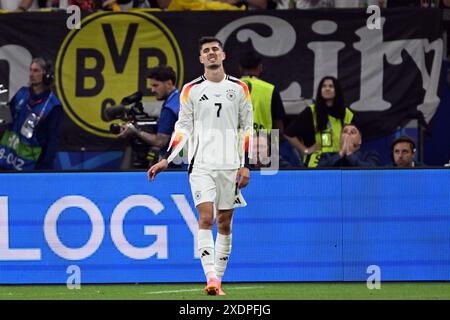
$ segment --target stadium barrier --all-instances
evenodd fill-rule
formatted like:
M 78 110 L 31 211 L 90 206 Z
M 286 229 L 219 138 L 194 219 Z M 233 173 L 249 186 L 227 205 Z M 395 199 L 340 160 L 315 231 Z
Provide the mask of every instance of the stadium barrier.
M 319 170 L 281 171 L 274 175 L 262 175 L 252 171 L 251 185 L 242 192 L 248 203 L 247 207 L 236 210 L 233 227 L 233 248 L 225 281 L 366 281 L 374 267 L 379 267 L 381 281 L 450 280 L 450 169 L 387 170 Z M 145 172 L 83 173 L 3 173 L 0 180 L 0 284 L 36 283 L 65 283 L 73 270 L 78 270 L 81 283 L 186 282 L 203 282 L 204 278 L 196 247 L 197 220 L 185 171 L 162 173 L 155 182 L 148 183 Z

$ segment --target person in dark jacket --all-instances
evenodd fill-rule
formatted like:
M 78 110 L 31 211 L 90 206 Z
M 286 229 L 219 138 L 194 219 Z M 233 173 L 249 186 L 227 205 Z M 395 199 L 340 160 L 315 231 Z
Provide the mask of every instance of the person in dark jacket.
M 324 153 L 320 159 L 317 167 L 371 167 L 380 166 L 380 159 L 378 153 L 374 151 L 364 151 L 360 150 L 362 139 L 359 129 L 354 124 L 348 124 L 343 127 L 340 140 L 340 151 L 333 153 Z
M 425 166 L 425 164 L 414 160 L 416 155 L 416 148 L 414 140 L 408 136 L 401 136 L 393 141 L 391 147 L 392 158 L 393 164 L 390 164 L 396 167 L 408 168 Z

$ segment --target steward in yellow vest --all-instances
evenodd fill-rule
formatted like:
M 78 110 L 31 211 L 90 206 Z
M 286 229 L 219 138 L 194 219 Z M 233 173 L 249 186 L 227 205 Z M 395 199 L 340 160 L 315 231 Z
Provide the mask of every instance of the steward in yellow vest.
M 353 118 L 353 113 L 349 108 L 345 107 L 343 95 L 338 80 L 333 77 L 327 76 L 320 81 L 317 92 L 316 103 L 312 104 L 299 114 L 289 125 L 285 132 L 285 136 L 289 141 L 303 156 L 305 166 L 313 168 L 317 166 L 322 153 L 338 152 L 340 149 L 340 138 L 343 126 L 352 122 Z
M 239 58 L 239 68 L 242 76 L 241 80 L 246 83 L 249 89 L 253 107 L 253 111 L 254 129 L 257 131 L 265 129 L 269 135 L 272 129 L 276 129 L 280 130 L 280 136 L 282 137 L 284 128 L 283 123 L 285 112 L 282 100 L 278 91 L 273 84 L 259 79 L 262 72 L 262 66 L 261 57 L 256 51 L 248 51 Z
M 316 151 L 308 154 L 304 154 L 304 162 L 306 166 L 311 167 L 316 167 L 319 161 L 321 153 L 329 153 L 338 152 L 340 149 L 340 136 L 344 125 L 350 124 L 353 118 L 353 113 L 349 108 L 345 108 L 345 114 L 343 122 L 341 120 L 334 117 L 328 114 L 328 122 L 327 126 L 324 130 L 320 131 L 318 130 L 317 121 L 317 116 L 315 103 L 310 105 L 313 116 L 313 120 L 315 131 L 315 141 L 321 145 L 320 151 Z
M 250 94 L 252 100 L 254 128 L 256 132 L 267 132 L 267 138 L 255 134 L 254 146 L 258 147 L 256 154 L 258 159 L 263 156 L 262 153 L 270 155 L 278 155 L 280 163 L 284 162 L 280 153 L 280 143 L 284 142 L 279 140 L 283 138 L 285 111 L 279 92 L 273 84 L 259 79 L 262 72 L 262 58 L 256 51 L 252 50 L 246 52 L 239 57 L 239 69 L 242 76 L 241 80 L 247 84 Z M 271 141 L 271 135 L 272 129 L 277 129 L 279 136 L 275 136 L 275 141 Z M 275 146 L 275 150 L 271 150 L 271 146 Z M 266 150 L 261 153 L 259 149 Z

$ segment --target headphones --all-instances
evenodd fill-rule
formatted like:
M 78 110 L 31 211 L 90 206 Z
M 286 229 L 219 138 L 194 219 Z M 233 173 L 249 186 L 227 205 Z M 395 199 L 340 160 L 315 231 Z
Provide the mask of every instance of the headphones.
M 35 58 L 31 61 L 40 65 L 44 71 L 43 78 L 43 82 L 45 86 L 51 86 L 54 82 L 54 75 L 53 66 L 52 62 L 48 59 L 41 57 L 37 57 L 39 58 Z

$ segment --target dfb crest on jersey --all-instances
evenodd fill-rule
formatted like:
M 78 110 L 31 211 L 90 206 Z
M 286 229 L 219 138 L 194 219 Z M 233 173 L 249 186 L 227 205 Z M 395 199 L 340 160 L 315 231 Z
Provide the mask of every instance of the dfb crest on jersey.
M 236 92 L 233 90 L 227 90 L 226 98 L 231 101 L 234 101 L 236 97 Z

